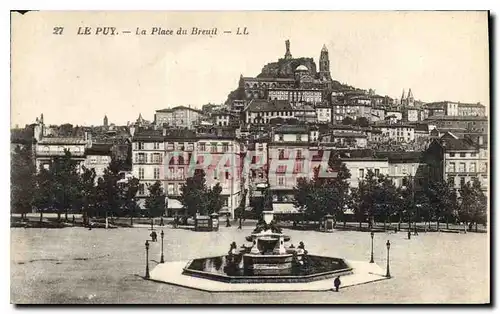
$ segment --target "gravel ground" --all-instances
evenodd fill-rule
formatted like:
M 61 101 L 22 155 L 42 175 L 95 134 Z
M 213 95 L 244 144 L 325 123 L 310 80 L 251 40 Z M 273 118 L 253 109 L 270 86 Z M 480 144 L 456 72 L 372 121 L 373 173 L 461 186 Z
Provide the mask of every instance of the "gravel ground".
M 489 234 L 421 233 L 407 241 L 405 233 L 376 233 L 374 241 L 375 262 L 384 267 L 386 263 L 386 241 L 390 240 L 392 245 L 390 250 L 392 279 L 343 289 L 338 293 L 329 292 L 293 293 L 211 293 L 142 280 L 146 264 L 144 243 L 150 232 L 145 228 L 97 229 L 75 228 L 58 229 L 33 229 L 11 228 L 11 302 L 19 304 L 28 303 L 142 303 L 296 303 L 490 303 L 489 278 Z M 165 261 L 184 260 L 227 253 L 230 243 L 235 240 L 239 247 L 253 228 L 247 225 L 240 231 L 234 225 L 230 228 L 222 227 L 218 233 L 201 233 L 188 230 L 165 228 Z M 332 233 L 289 230 L 284 229 L 284 233 L 291 235 L 293 244 L 303 241 L 309 252 L 355 260 L 370 260 L 370 233 L 350 231 L 339 231 Z M 160 258 L 160 242 L 150 245 L 150 267 L 154 267 Z

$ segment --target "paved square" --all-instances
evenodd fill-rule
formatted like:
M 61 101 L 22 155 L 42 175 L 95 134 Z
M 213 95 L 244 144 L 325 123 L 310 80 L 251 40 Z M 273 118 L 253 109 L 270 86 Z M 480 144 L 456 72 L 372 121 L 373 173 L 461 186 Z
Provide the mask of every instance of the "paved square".
M 145 243 L 149 234 L 148 228 L 98 229 L 89 230 L 82 228 L 48 229 L 32 229 L 12 228 L 11 233 L 11 302 L 16 303 L 258 303 L 436 303 L 489 303 L 489 234 L 475 234 L 421 233 L 407 241 L 405 233 L 375 233 L 374 246 L 375 262 L 384 269 L 386 260 L 386 241 L 391 240 L 391 279 L 343 288 L 339 293 L 329 292 L 297 292 L 213 293 L 167 284 L 144 280 L 145 266 Z M 218 233 L 203 233 L 165 227 L 165 262 L 185 261 L 195 258 L 226 253 L 232 240 L 241 245 L 253 228 L 244 226 L 243 230 L 222 227 Z M 370 261 L 370 233 L 346 231 L 327 233 L 283 229 L 295 245 L 302 240 L 311 254 L 341 257 L 351 261 Z M 150 268 L 154 269 L 160 258 L 160 242 L 150 246 Z

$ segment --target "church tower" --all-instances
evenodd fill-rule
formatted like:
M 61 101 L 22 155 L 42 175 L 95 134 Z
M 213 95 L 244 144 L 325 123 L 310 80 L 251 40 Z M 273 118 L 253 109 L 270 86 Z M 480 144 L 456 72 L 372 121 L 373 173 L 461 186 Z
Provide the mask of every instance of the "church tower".
M 414 106 L 414 99 L 411 89 L 411 87 L 408 92 L 406 104 L 408 106 Z
M 405 104 L 405 90 L 403 89 L 401 98 L 400 102 L 403 107 Z
M 329 54 L 327 49 L 325 45 L 323 45 L 323 47 L 321 51 L 319 62 L 319 70 L 320 78 L 322 79 L 326 79 L 331 80 L 330 68 L 329 59 Z
M 105 115 L 103 121 L 103 126 L 106 127 L 108 126 L 108 120 L 107 115 Z
M 286 47 L 286 51 L 285 54 L 284 59 L 292 59 L 292 56 L 290 50 L 290 42 L 291 41 L 287 40 L 285 42 Z

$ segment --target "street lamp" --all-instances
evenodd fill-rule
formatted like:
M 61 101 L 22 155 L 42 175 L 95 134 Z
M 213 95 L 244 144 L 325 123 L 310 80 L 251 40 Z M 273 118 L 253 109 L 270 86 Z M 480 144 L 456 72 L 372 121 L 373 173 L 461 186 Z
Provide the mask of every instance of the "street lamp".
M 148 259 L 149 259 L 148 255 L 149 247 L 149 243 L 147 239 L 145 243 L 146 255 L 146 269 L 145 278 L 148 279 L 150 278 L 149 270 L 149 266 Z
M 163 248 L 164 232 L 162 228 L 161 233 L 161 254 L 160 263 L 164 263 L 164 257 Z
M 387 278 L 391 278 L 389 264 L 389 256 L 390 246 L 390 242 L 388 239 L 386 244 L 387 250 L 387 265 L 386 276 Z
M 371 235 L 371 258 L 370 263 L 374 263 L 373 245 L 374 234 L 373 230 L 370 235 Z

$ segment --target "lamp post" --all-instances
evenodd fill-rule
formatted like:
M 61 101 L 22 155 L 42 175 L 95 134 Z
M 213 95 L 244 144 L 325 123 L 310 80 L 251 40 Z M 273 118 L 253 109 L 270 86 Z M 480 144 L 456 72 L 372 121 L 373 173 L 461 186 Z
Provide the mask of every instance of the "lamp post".
M 149 257 L 148 255 L 149 249 L 149 243 L 147 239 L 145 243 L 146 255 L 146 269 L 145 278 L 148 279 L 150 278 L 149 269 L 149 265 L 148 261 Z
M 386 244 L 387 250 L 387 265 L 386 276 L 387 278 L 391 278 L 390 272 L 389 261 L 390 242 L 388 239 Z
M 370 234 L 371 236 L 371 258 L 370 263 L 374 263 L 373 245 L 374 234 L 373 230 Z
M 164 232 L 162 229 L 160 236 L 161 234 L 161 254 L 160 263 L 164 263 L 164 257 L 163 248 Z

